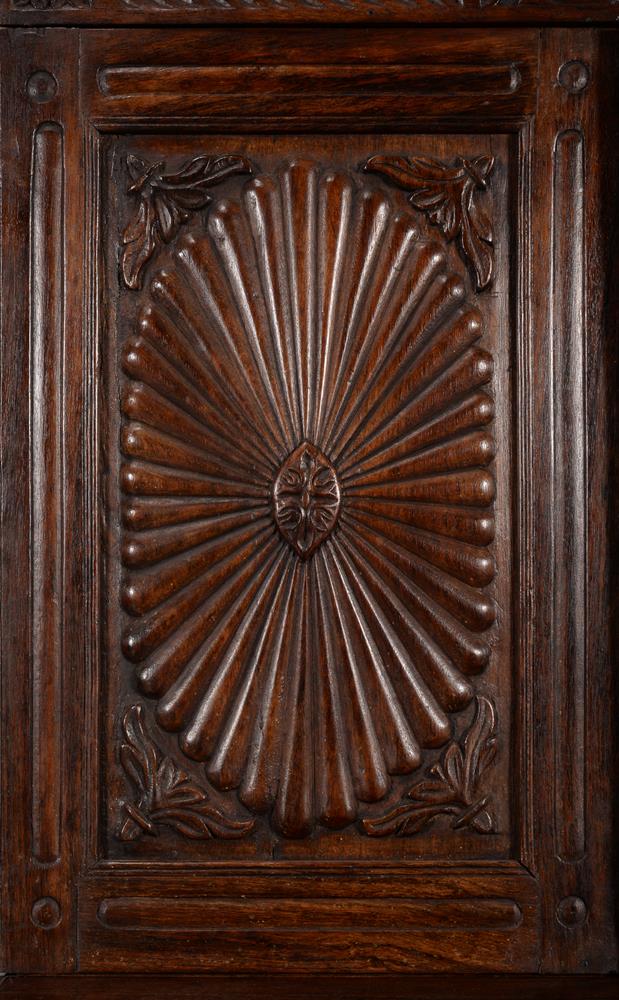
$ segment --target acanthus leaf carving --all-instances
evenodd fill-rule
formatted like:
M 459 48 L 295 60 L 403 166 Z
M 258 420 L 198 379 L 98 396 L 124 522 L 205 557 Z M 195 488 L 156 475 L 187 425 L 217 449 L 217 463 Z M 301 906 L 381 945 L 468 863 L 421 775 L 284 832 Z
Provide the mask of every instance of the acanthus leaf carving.
M 453 167 L 433 158 L 375 155 L 367 160 L 362 169 L 383 176 L 402 189 L 410 193 L 408 199 L 413 207 L 425 213 L 431 223 L 439 228 L 448 241 L 459 238 L 463 254 L 474 270 L 477 291 L 482 291 L 492 280 L 494 263 L 492 226 L 489 218 L 477 203 L 476 194 L 486 190 L 488 178 L 494 168 L 494 156 L 482 155 L 469 159 L 458 156 Z
M 412 801 L 403 803 L 382 816 L 363 820 L 361 824 L 363 831 L 371 837 L 398 836 L 410 836 L 419 832 L 440 816 L 450 815 L 452 829 L 468 828 L 480 834 L 495 833 L 495 820 L 488 806 L 490 796 L 479 793 L 481 778 L 492 763 L 496 755 L 497 745 L 495 708 L 488 696 L 476 696 L 476 706 L 473 720 L 460 742 L 452 741 L 442 753 L 439 761 L 430 768 L 428 776 L 413 785 L 406 797 Z
M 126 712 L 122 723 L 125 739 L 120 748 L 120 761 L 127 776 L 138 792 L 137 803 L 124 801 L 123 808 L 125 815 L 118 834 L 120 841 L 135 841 L 145 832 L 157 837 L 159 826 L 166 826 L 191 839 L 225 838 L 230 839 L 243 837 L 253 829 L 253 819 L 238 820 L 224 814 L 210 802 L 207 792 L 200 786 L 168 756 L 163 755 L 146 730 L 142 705 L 133 705 Z
M 159 241 L 168 244 L 176 237 L 182 224 L 188 220 L 194 212 L 204 209 L 212 200 L 209 189 L 235 174 L 252 174 L 252 164 L 242 155 L 226 155 L 217 157 L 201 156 L 194 158 L 176 173 L 164 173 L 164 162 L 151 164 L 130 153 L 127 157 L 127 166 L 132 182 L 127 191 L 141 198 L 137 212 L 123 232 L 122 270 L 124 281 L 130 289 L 140 289 L 143 269 L 152 256 Z

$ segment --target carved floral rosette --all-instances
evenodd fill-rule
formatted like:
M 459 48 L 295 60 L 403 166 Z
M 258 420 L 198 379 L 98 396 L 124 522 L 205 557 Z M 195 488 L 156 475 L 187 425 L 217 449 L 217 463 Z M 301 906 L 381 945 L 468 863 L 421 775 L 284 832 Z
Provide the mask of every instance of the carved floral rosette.
M 474 677 L 488 665 L 491 650 L 483 635 L 495 621 L 495 605 L 487 590 L 496 572 L 490 548 L 494 533 L 492 357 L 480 345 L 483 323 L 442 243 L 420 235 L 415 211 L 394 198 L 382 179 L 298 160 L 243 182 L 240 193 L 212 199 L 202 223 L 181 228 L 158 270 L 150 271 L 136 331 L 123 344 L 122 443 L 124 656 L 135 665 L 139 690 L 156 700 L 156 724 L 178 735 L 182 753 L 203 765 L 211 786 L 235 794 L 250 815 L 266 814 L 278 834 L 300 838 L 317 827 L 342 828 L 362 818 L 368 805 L 388 798 L 394 776 L 412 774 L 454 742 L 454 719 L 476 699 Z M 494 710 L 478 703 L 485 740 L 494 746 Z M 477 830 L 493 827 L 479 808 Z M 360 832 L 382 835 L 380 829 L 359 823 Z M 464 797 L 473 795 L 473 785 L 459 785 Z M 460 748 L 463 769 L 468 767 L 466 746 Z

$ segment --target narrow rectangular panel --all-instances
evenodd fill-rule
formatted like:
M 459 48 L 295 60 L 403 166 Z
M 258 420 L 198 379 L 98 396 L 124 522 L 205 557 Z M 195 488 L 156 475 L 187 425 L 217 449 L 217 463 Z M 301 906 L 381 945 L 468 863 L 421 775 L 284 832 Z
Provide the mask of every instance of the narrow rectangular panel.
M 187 94 L 265 93 L 302 94 L 313 83 L 316 92 L 349 94 L 370 93 L 467 94 L 507 94 L 517 90 L 521 82 L 521 75 L 514 64 L 472 67 L 455 63 L 439 67 L 412 65 L 391 65 L 387 72 L 383 66 L 360 67 L 356 65 L 276 66 L 266 68 L 258 65 L 233 67 L 212 65 L 204 66 L 177 65 L 173 66 L 115 66 L 103 68 L 98 75 L 99 88 L 102 94 L 113 97 L 143 96 L 160 94 L 181 96 Z
M 31 507 L 32 645 L 32 852 L 37 861 L 48 863 L 55 861 L 60 851 L 61 766 L 60 735 L 63 557 L 62 490 L 63 473 L 61 396 L 62 392 L 63 290 L 63 138 L 60 126 L 46 123 L 36 130 L 33 141 L 31 200 L 30 305 Z
M 404 901 L 400 899 L 364 900 L 345 898 L 330 900 L 299 900 L 255 899 L 249 905 L 243 900 L 188 898 L 184 899 L 124 897 L 103 899 L 99 906 L 97 917 L 102 926 L 119 929 L 166 931 L 181 931 L 186 933 L 235 931 L 257 929 L 293 929 L 298 932 L 329 928 L 342 930 L 357 928 L 360 932 L 371 933 L 377 929 L 450 931 L 478 929 L 500 931 L 514 930 L 522 921 L 522 911 L 513 899 L 501 898 L 461 899 L 453 898 Z
M 139 59 L 135 57 L 133 32 L 87 32 L 83 38 L 83 92 L 95 115 L 185 115 L 190 101 L 192 113 L 209 118 L 222 115 L 228 122 L 239 115 L 273 118 L 271 130 L 279 131 L 289 118 L 317 121 L 345 112 L 359 116 L 380 114 L 382 123 L 410 114 L 418 121 L 436 121 L 440 117 L 463 119 L 472 113 L 484 117 L 484 130 L 491 119 L 520 116 L 534 110 L 535 34 L 528 30 L 512 31 L 508 45 L 490 49 L 475 32 L 418 30 L 403 37 L 401 30 L 384 28 L 369 37 L 365 30 L 345 28 L 333 33 L 318 25 L 310 29 L 296 28 L 279 37 L 259 28 L 245 34 L 242 45 L 234 45 L 234 38 L 224 29 L 204 30 L 199 47 L 192 42 L 191 32 L 180 30 L 167 33 L 164 47 L 157 31 L 141 31 Z
M 558 135 L 554 150 L 552 277 L 554 395 L 553 430 L 554 463 L 553 484 L 555 521 L 554 532 L 554 581 L 553 638 L 556 770 L 555 809 L 557 847 L 561 860 L 574 862 L 585 852 L 585 680 L 586 534 L 587 510 L 585 434 L 586 430 L 584 365 L 584 210 L 583 137 L 577 130 L 565 130 Z
M 151 967 L 153 953 L 169 970 L 198 970 L 263 971 L 266 966 L 280 972 L 307 969 L 320 973 L 351 970 L 361 961 L 370 971 L 453 969 L 455 954 L 460 969 L 506 969 L 517 952 L 525 969 L 535 969 L 537 893 L 535 881 L 515 865 L 505 865 L 491 874 L 445 868 L 371 877 L 351 870 L 337 879 L 331 873 L 296 879 L 291 869 L 287 874 L 264 871 L 257 877 L 220 873 L 178 872 L 173 881 L 167 873 L 156 879 L 117 871 L 110 876 L 93 876 L 81 884 L 79 908 L 82 931 L 81 966 L 84 971 L 125 969 L 129 948 L 132 972 Z M 243 878 L 243 898 L 233 898 L 234 885 Z M 471 935 L 475 935 L 475 948 L 470 947 Z

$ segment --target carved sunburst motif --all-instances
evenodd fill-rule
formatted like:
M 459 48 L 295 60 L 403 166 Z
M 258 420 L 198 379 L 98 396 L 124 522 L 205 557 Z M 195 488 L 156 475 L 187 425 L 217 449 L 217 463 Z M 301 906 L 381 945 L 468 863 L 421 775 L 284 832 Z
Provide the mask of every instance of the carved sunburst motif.
M 485 388 L 492 374 L 491 356 L 478 345 L 483 327 L 441 245 L 420 238 L 412 213 L 395 209 L 388 191 L 364 178 L 301 161 L 246 183 L 240 196 L 214 202 L 203 232 L 186 233 L 151 284 L 136 334 L 124 344 L 123 449 L 123 606 L 130 616 L 123 640 L 124 655 L 137 664 L 140 689 L 157 699 L 157 721 L 166 730 L 179 732 L 183 753 L 205 763 L 208 779 L 220 789 L 234 789 L 249 811 L 270 813 L 273 826 L 285 836 L 306 836 L 317 823 L 336 828 L 354 822 L 362 806 L 388 795 L 392 775 L 411 773 L 422 763 L 423 749 L 442 746 L 453 736 L 450 715 L 467 707 L 475 692 L 469 676 L 485 668 L 491 653 L 481 634 L 495 621 L 494 604 L 484 592 L 495 572 L 488 546 L 493 537 L 492 400 Z

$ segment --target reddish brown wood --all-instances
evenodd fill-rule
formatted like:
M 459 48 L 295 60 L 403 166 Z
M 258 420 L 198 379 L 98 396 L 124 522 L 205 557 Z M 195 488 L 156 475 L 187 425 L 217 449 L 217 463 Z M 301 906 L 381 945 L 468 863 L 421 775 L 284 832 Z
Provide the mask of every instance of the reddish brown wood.
M 471 976 L 462 974 L 453 976 L 372 976 L 308 977 L 180 976 L 106 976 L 84 975 L 76 977 L 7 977 L 0 985 L 5 995 L 16 1000 L 95 1000 L 124 1000 L 129 989 L 136 1000 L 164 1000 L 172 993 L 181 1000 L 243 1000 L 249 989 L 258 1000 L 285 1000 L 293 994 L 301 1000 L 314 1000 L 318 992 L 326 1000 L 344 1000 L 352 996 L 357 1000 L 372 1000 L 382 990 L 395 1000 L 449 1000 L 456 990 L 463 1000 L 477 1000 L 482 995 L 490 1000 L 616 1000 L 618 982 L 615 976 Z
M 129 988 L 135 1000 L 158 1000 L 173 993 L 181 1000 L 241 1000 L 250 989 L 258 1000 L 283 1000 L 293 993 L 301 1000 L 314 1000 L 317 989 L 325 1000 L 342 1000 L 353 995 L 358 1000 L 373 1000 L 379 987 L 396 1000 L 449 1000 L 455 989 L 464 1000 L 477 1000 L 480 995 L 495 1000 L 615 1000 L 617 988 L 616 977 L 600 976 L 429 976 L 372 976 L 308 977 L 180 976 L 151 976 L 83 975 L 78 977 L 9 976 L 4 979 L 0 986 L 6 996 L 18 1000 L 54 1000 L 65 997 L 71 1000 L 94 1000 L 103 997 L 116 1000 L 126 997 Z
M 123 651 L 138 667 L 139 686 L 159 699 L 157 719 L 166 731 L 182 731 L 181 748 L 192 760 L 208 761 L 207 776 L 220 790 L 235 789 L 248 812 L 273 812 L 271 825 L 290 837 L 309 835 L 318 819 L 325 827 L 346 828 L 360 813 L 358 802 L 382 802 L 391 787 L 389 775 L 408 774 L 422 763 L 421 747 L 443 746 L 452 731 L 446 712 L 468 707 L 474 690 L 465 676 L 487 665 L 490 649 L 477 635 L 495 622 L 492 599 L 477 590 L 495 577 L 491 554 L 471 541 L 469 525 L 480 506 L 490 527 L 495 478 L 486 470 L 494 455 L 491 396 L 478 390 L 491 376 L 491 356 L 475 346 L 482 334 L 481 317 L 464 302 L 465 289 L 437 242 L 421 240 L 412 215 L 402 217 L 384 193 L 350 171 L 324 171 L 312 160 L 285 161 L 274 173 L 258 173 L 245 157 L 213 160 L 219 178 L 238 165 L 256 174 L 238 196 L 212 205 L 205 237 L 194 226 L 180 242 L 172 263 L 152 276 L 137 330 L 122 351 L 122 364 L 131 381 L 123 403 L 121 487 L 147 523 L 167 524 L 121 535 L 124 604 L 133 619 L 124 624 Z M 169 243 L 167 214 L 183 212 L 187 192 L 201 206 L 206 162 L 197 157 L 164 183 L 172 205 L 154 201 L 155 225 Z M 460 824 L 481 823 L 482 797 L 468 802 L 484 757 L 462 794 L 471 813 Z M 188 526 L 184 506 L 199 497 L 207 513 Z M 494 726 L 481 733 L 474 754 L 494 752 Z M 435 514 L 411 535 L 418 503 Z M 135 241 L 152 244 L 147 222 Z M 377 234 L 369 254 L 364 233 Z M 205 319 L 192 312 L 202 299 Z M 319 236 L 328 225 L 334 237 Z
M 84 621 L 81 560 L 86 552 L 81 529 L 82 493 L 83 404 L 81 320 L 83 178 L 70 169 L 79 149 L 79 107 L 69 99 L 77 74 L 77 40 L 65 32 L 10 40 L 5 30 L 2 39 L 2 65 L 11 65 L 11 74 L 3 74 L 2 99 L 3 186 L 2 309 L 2 589 L 3 815 L 3 897 L 19 903 L 13 919 L 3 920 L 3 968 L 27 966 L 31 971 L 67 971 L 75 966 L 71 924 L 75 863 L 80 852 L 81 754 L 76 748 L 83 725 L 73 710 L 83 691 L 83 633 L 69 624 Z M 8 124 L 16 101 L 21 110 L 18 131 Z M 8 147 L 19 148 L 19 155 L 9 156 Z
M 413 971 L 420 996 L 535 989 L 538 980 L 440 980 L 454 973 L 580 973 L 573 980 L 540 980 L 545 995 L 610 995 L 611 981 L 587 976 L 617 970 L 613 748 L 609 473 L 614 364 L 612 269 L 617 180 L 610 135 L 616 103 L 616 34 L 601 29 L 516 26 L 541 16 L 542 3 L 459 5 L 450 27 L 438 28 L 447 8 L 421 3 L 406 12 L 427 26 L 336 26 L 190 27 L 207 9 L 164 3 L 40 3 L 35 13 L 19 0 L 3 21 L 39 27 L 1 29 L 2 85 L 2 740 L 2 965 L 11 974 L 80 972 L 86 993 L 178 989 L 177 981 L 115 979 L 115 973 L 227 973 L 260 974 L 354 976 L 324 989 L 405 995 Z M 59 980 L 4 981 L 7 995 L 56 995 Z M 280 980 L 269 995 L 315 989 L 314 980 Z M 213 996 L 248 987 L 214 978 Z M 179 991 L 191 996 L 205 981 L 190 977 Z
M 614 0 L 439 0 L 358 0 L 345 4 L 337 0 L 273 0 L 256 0 L 250 5 L 244 0 L 227 0 L 226 6 L 216 0 L 140 0 L 1 0 L 0 15 L 7 23 L 15 25 L 43 24 L 144 24 L 173 25 L 181 23 L 198 26 L 206 22 L 225 23 L 296 22 L 364 22 L 370 25 L 378 22 L 395 21 L 417 24 L 451 25 L 458 23 L 488 27 L 518 23 L 567 24 L 571 22 L 615 25 L 617 16 Z

